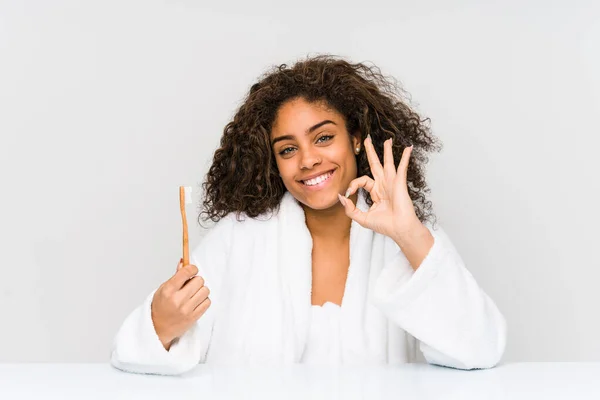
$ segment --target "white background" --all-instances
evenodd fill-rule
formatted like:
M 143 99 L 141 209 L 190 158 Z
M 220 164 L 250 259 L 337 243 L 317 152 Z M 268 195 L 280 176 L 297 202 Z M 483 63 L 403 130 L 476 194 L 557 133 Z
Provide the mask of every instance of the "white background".
M 224 127 L 249 88 L 267 67 L 316 53 L 331 53 L 377 64 L 385 74 L 395 76 L 411 94 L 416 110 L 431 118 L 433 131 L 444 142 L 444 150 L 432 157 L 428 175 L 436 214 L 483 289 L 493 298 L 508 320 L 509 336 L 504 361 L 600 361 L 600 264 L 597 253 L 600 194 L 598 150 L 600 143 L 600 4 L 596 1 L 442 1 L 403 0 L 392 2 L 255 1 L 206 6 L 194 0 L 0 1 L 0 204 L 0 362 L 61 361 L 108 361 L 112 338 L 126 315 L 173 272 L 180 255 L 181 227 L 178 205 L 178 185 L 199 187 Z M 202 236 L 191 206 L 188 211 L 193 245 Z

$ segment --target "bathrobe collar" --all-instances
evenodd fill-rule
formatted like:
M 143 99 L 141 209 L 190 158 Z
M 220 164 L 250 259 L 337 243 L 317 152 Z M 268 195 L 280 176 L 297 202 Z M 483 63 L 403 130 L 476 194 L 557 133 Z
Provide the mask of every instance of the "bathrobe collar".
M 284 294 L 283 298 L 286 303 L 283 308 L 292 314 L 285 315 L 290 335 L 293 339 L 287 345 L 292 362 L 299 362 L 304 350 L 309 332 L 312 290 L 312 251 L 313 241 L 305 221 L 305 214 L 301 204 L 287 191 L 281 202 L 278 214 L 278 231 L 280 242 L 278 257 L 278 263 L 281 270 L 282 288 Z M 353 325 L 359 327 L 366 297 L 370 254 L 370 247 L 373 231 L 362 227 L 356 222 L 352 220 L 350 234 L 350 263 L 342 305 L 342 324 L 349 328 Z M 368 210 L 365 193 L 360 188 L 357 203 L 357 207 L 363 211 Z M 352 309 L 353 313 L 345 312 Z M 361 267 L 352 268 L 356 265 Z

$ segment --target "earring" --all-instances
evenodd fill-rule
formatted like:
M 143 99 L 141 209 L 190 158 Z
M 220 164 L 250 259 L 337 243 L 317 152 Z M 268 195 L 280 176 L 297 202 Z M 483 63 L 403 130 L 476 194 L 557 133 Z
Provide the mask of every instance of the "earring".
M 360 147 L 356 147 L 356 154 L 359 154 L 360 150 Z

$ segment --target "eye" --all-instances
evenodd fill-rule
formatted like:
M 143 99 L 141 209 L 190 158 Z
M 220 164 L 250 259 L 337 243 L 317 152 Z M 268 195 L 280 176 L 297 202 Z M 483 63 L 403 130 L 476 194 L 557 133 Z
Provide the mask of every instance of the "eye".
M 287 147 L 280 151 L 279 154 L 283 156 L 290 154 L 294 149 L 293 147 Z
M 331 135 L 323 135 L 317 139 L 317 143 L 322 143 L 330 140 L 334 137 Z

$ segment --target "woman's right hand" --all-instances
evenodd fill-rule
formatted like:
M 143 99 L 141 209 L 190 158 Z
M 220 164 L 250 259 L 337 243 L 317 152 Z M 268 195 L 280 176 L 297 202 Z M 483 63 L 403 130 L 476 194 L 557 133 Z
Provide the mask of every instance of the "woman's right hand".
M 175 274 L 158 288 L 153 297 L 151 308 L 151 314 L 156 333 L 167 351 L 170 347 L 172 342 L 186 332 L 207 310 L 211 303 L 209 297 L 210 291 L 204 284 L 204 279 L 199 276 L 195 276 L 198 272 L 198 268 L 193 265 L 183 266 L 181 260 Z

